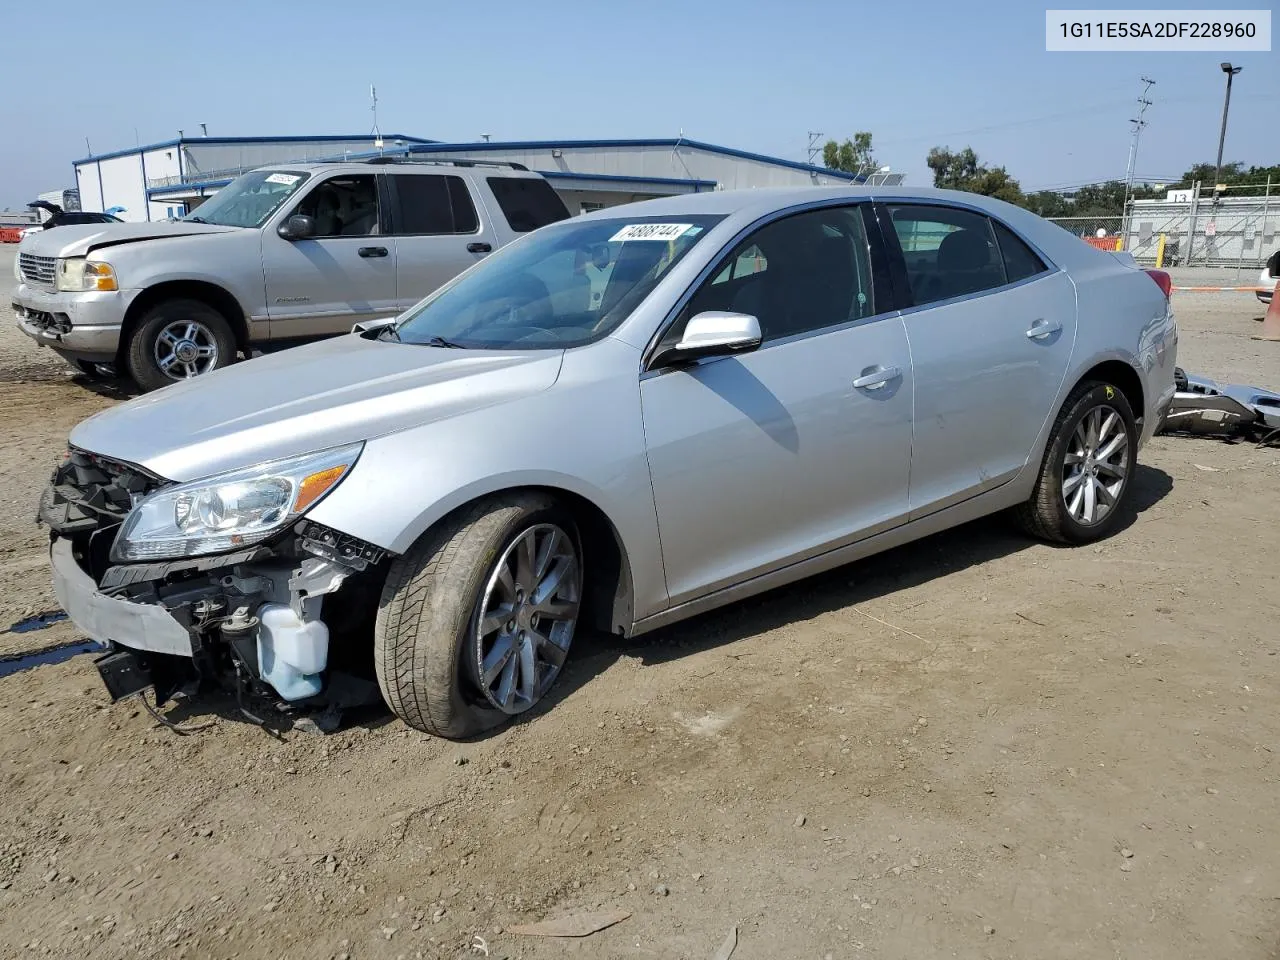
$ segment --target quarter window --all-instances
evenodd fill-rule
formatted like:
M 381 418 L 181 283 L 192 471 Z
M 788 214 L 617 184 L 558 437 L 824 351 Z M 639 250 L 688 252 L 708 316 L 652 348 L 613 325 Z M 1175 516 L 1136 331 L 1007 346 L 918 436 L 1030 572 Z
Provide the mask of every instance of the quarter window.
M 315 224 L 314 239 L 349 236 L 365 236 L 379 233 L 379 209 L 375 176 L 371 175 L 357 175 L 330 178 L 317 185 L 299 204 L 294 213 L 311 217 Z
M 914 304 L 921 305 L 999 287 L 1006 283 L 1005 269 L 990 221 L 987 217 L 971 211 L 948 207 L 912 204 L 889 207 L 890 218 L 901 247 Z
M 487 181 L 511 229 L 516 232 L 528 232 L 569 217 L 569 213 L 564 203 L 547 181 L 538 177 L 490 177 Z
M 713 272 L 712 277 L 692 298 L 681 318 L 663 340 L 678 341 L 688 318 L 703 311 L 730 311 L 756 316 L 760 323 L 763 341 L 767 342 L 828 327 L 873 315 L 875 308 L 868 243 L 859 207 L 840 207 L 803 212 L 766 225 L 737 245 Z
M 1005 268 L 1008 282 L 1013 283 L 1036 275 L 1047 270 L 1046 265 L 1029 246 L 1010 230 L 998 221 L 992 221 Z
M 392 176 L 398 199 L 398 216 L 394 232 L 401 235 L 442 235 L 475 233 L 478 229 L 478 218 L 465 181 L 461 177 L 435 174 L 401 174 Z

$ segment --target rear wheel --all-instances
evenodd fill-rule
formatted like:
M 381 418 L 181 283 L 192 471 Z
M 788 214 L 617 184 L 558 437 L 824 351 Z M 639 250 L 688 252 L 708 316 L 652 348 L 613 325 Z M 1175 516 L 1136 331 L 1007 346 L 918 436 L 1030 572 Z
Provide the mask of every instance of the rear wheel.
M 536 705 L 555 684 L 570 647 L 580 610 L 583 570 L 578 534 L 571 515 L 546 494 L 522 493 L 490 498 L 428 532 L 407 554 L 392 563 L 375 625 L 375 665 L 380 687 L 392 711 L 411 727 L 455 740 L 485 731 Z
M 202 301 L 179 298 L 161 302 L 149 310 L 135 329 L 126 348 L 126 365 L 135 382 L 147 392 L 175 382 L 195 378 L 227 365 L 235 359 L 236 341 L 226 318 L 217 310 Z
M 1031 498 L 1014 513 L 1026 531 L 1047 540 L 1080 545 L 1106 537 L 1116 526 L 1127 498 L 1136 464 L 1138 428 L 1127 398 L 1116 385 L 1091 380 L 1078 386 L 1069 397 L 1055 423 Z

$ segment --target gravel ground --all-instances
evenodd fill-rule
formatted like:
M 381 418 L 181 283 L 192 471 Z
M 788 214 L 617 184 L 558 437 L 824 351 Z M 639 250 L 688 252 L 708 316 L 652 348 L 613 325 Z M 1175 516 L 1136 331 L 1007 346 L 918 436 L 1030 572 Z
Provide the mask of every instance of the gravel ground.
M 162 729 L 133 701 L 110 706 L 85 656 L 0 678 L 0 957 L 709 958 L 736 926 L 736 960 L 842 957 L 1275 958 L 1280 950 L 1280 836 L 1277 832 L 1280 657 L 1268 572 L 1274 565 L 1280 452 L 1206 440 L 1158 437 L 1144 452 L 1131 515 L 1118 535 L 1096 547 L 1062 550 L 1027 541 L 994 517 L 632 642 L 583 637 L 551 707 L 478 742 L 453 745 L 418 735 L 375 710 L 332 736 L 268 735 L 216 701 L 173 716 L 213 726 L 183 738 Z M 0 469 L 0 625 L 53 607 L 32 504 L 73 423 L 115 401 L 65 372 L 0 323 Z M 1249 294 L 1178 294 L 1183 366 L 1210 376 L 1280 388 L 1280 345 L 1251 340 L 1259 305 Z M 543 940 L 510 932 L 518 924 L 594 909 L 622 909 L 630 918 L 585 940 Z M 76 639 L 66 623 L 33 633 L 0 633 L 0 653 Z

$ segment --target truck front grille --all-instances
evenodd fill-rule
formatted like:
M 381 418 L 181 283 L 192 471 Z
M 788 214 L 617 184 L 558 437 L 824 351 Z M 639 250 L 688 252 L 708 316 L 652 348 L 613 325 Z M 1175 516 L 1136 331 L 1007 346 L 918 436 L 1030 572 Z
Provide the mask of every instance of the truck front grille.
M 25 253 L 19 253 L 19 267 L 20 271 L 27 282 L 52 288 L 55 284 L 56 259 L 51 257 L 43 257 Z

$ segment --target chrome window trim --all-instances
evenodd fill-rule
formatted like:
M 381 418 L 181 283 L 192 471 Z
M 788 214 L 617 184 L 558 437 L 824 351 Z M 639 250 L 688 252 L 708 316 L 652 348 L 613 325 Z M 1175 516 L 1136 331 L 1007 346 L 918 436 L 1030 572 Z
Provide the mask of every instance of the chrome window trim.
M 995 294 L 1006 292 L 1028 284 L 1049 278 L 1065 272 L 1060 268 L 1056 268 L 1033 275 L 1022 280 L 987 289 L 914 306 L 900 310 L 898 314 L 903 317 L 907 317 L 925 310 L 981 298 Z
M 660 323 L 642 353 L 640 372 L 640 380 L 666 373 L 676 368 L 652 369 L 649 365 L 662 339 L 695 294 L 714 273 L 717 266 L 721 266 L 723 257 L 730 253 L 751 234 L 774 222 L 792 216 L 821 209 L 870 205 L 876 198 L 868 197 L 825 199 L 792 206 L 770 212 L 747 225 L 727 241 L 687 287 Z M 896 316 L 901 312 L 894 309 L 821 327 L 762 343 L 753 353 L 816 336 L 838 331 Z M 697 365 L 722 359 L 715 357 L 700 361 Z M 874 241 L 869 232 L 866 238 L 869 246 Z
M 903 205 L 949 207 L 978 214 L 1002 225 L 1033 250 L 1047 266 L 1045 271 L 1034 275 L 1031 279 L 1038 278 L 1044 274 L 1061 271 L 1061 267 L 1036 244 L 1001 218 L 979 206 L 962 201 L 950 200 L 935 200 L 930 198 L 914 197 L 895 198 L 890 196 L 876 196 L 875 202 L 882 205 Z
M 928 309 L 958 303 L 1008 291 L 1065 272 L 1063 268 L 1048 256 L 1034 243 L 1003 220 L 978 206 L 960 201 L 941 201 L 925 198 L 905 198 L 877 197 L 876 202 L 887 207 L 891 204 L 897 206 L 916 206 L 953 208 L 980 215 L 1004 227 L 1029 247 L 1046 265 L 1046 269 L 1021 280 L 957 296 L 904 308 L 898 314 L 904 318 Z

